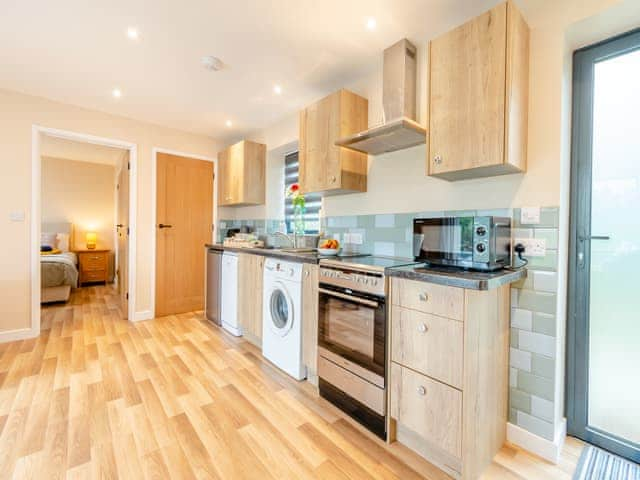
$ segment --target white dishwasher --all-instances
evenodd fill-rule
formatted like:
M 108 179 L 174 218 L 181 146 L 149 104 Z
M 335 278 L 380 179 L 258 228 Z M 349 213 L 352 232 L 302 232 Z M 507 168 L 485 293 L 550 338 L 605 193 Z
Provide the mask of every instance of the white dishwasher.
M 238 319 L 238 257 L 236 253 L 225 251 L 222 256 L 221 287 L 221 313 L 222 327 L 235 336 L 241 336 L 242 334 Z

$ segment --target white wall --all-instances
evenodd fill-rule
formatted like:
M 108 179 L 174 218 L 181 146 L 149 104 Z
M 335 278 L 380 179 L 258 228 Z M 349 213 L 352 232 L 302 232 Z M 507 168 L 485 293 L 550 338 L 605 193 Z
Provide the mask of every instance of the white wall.
M 141 316 L 150 314 L 152 305 L 151 275 L 153 271 L 150 245 L 155 234 L 152 216 L 152 188 L 151 175 L 152 151 L 154 147 L 211 157 L 215 157 L 219 145 L 213 139 L 99 112 L 81 108 L 15 92 L 0 90 L 0 161 L 3 165 L 0 181 L 0 259 L 0 337 L 3 332 L 28 328 L 31 320 L 31 285 L 30 258 L 32 178 L 31 158 L 33 125 L 65 130 L 133 143 L 137 145 L 138 186 L 137 199 L 137 223 L 136 294 L 135 311 Z M 11 221 L 12 213 L 24 214 L 24 220 Z
M 115 166 L 47 157 L 43 157 L 41 174 L 42 182 L 42 199 L 41 216 L 43 224 L 50 222 L 71 222 L 74 226 L 76 248 L 84 248 L 86 232 L 91 231 L 98 233 L 98 248 L 114 249 L 115 183 Z

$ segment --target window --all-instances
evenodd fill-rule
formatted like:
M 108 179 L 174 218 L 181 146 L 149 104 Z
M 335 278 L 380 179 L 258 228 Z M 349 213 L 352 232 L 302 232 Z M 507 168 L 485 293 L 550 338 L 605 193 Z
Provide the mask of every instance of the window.
M 319 211 L 321 207 L 321 202 L 322 198 L 320 194 L 314 193 L 309 194 L 305 194 L 306 210 L 304 215 L 305 223 L 305 233 L 314 234 L 318 233 L 320 229 Z M 285 190 L 291 185 L 298 182 L 299 178 L 299 168 L 298 151 L 285 156 Z M 293 233 L 293 207 L 291 198 L 285 197 L 285 220 L 287 233 Z

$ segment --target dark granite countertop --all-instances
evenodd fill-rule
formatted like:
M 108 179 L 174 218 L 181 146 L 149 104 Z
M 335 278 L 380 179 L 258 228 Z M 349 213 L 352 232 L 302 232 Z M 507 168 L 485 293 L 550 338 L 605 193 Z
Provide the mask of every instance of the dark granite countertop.
M 461 288 L 479 290 L 489 290 L 507 284 L 515 282 L 527 276 L 527 271 L 523 268 L 515 270 L 503 270 L 492 272 L 482 272 L 461 270 L 443 267 L 427 266 L 423 264 L 390 268 L 386 270 L 386 275 L 392 277 L 396 277 L 432 283 Z
M 224 245 L 217 243 L 219 244 L 205 244 L 205 248 L 224 251 L 245 253 L 264 256 L 281 258 L 284 260 L 302 263 L 309 263 L 316 264 L 323 258 L 328 258 L 318 254 L 317 252 L 301 253 L 283 251 L 280 249 L 258 248 L 234 247 L 222 246 Z

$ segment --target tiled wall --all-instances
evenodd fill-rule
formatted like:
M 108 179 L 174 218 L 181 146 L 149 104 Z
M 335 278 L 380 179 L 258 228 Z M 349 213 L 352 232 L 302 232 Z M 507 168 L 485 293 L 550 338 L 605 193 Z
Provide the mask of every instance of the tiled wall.
M 554 385 L 556 333 L 556 309 L 558 250 L 558 208 L 541 208 L 540 223 L 535 225 L 520 225 L 520 209 L 508 209 L 422 212 L 410 213 L 330 217 L 323 219 L 322 229 L 326 235 L 338 238 L 346 249 L 381 255 L 413 257 L 412 220 L 418 217 L 481 215 L 510 216 L 514 219 L 514 238 L 544 238 L 546 242 L 546 254 L 542 257 L 528 257 L 528 275 L 526 279 L 512 286 L 509 421 L 545 439 L 553 440 L 554 428 Z M 227 228 L 235 228 L 245 225 L 253 227 L 258 234 L 271 233 L 280 229 L 280 220 L 232 220 L 220 222 L 219 234 L 223 236 Z M 363 242 L 360 246 L 344 242 L 345 234 L 361 234 Z

